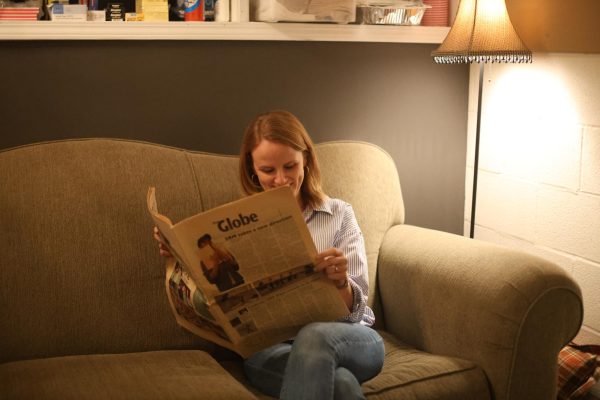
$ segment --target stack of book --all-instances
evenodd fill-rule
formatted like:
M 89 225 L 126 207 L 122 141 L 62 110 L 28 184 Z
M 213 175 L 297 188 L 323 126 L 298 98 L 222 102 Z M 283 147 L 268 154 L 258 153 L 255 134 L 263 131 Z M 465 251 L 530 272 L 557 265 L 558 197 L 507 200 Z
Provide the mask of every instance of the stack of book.
M 12 21 L 16 20 L 23 21 L 34 21 L 38 19 L 39 9 L 38 7 L 0 7 L 0 20 L 10 20 Z

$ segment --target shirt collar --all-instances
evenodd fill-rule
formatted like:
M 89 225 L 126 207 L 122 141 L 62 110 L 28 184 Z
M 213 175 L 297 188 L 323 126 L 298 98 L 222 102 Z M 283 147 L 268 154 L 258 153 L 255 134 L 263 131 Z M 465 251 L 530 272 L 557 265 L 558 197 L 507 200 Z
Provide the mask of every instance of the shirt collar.
M 331 202 L 329 197 L 326 197 L 320 206 L 319 206 L 315 208 L 310 207 L 306 207 L 303 211 L 303 215 L 305 219 L 306 220 L 307 220 L 315 213 L 320 212 L 324 212 L 328 214 L 333 215 L 333 212 L 331 206 Z

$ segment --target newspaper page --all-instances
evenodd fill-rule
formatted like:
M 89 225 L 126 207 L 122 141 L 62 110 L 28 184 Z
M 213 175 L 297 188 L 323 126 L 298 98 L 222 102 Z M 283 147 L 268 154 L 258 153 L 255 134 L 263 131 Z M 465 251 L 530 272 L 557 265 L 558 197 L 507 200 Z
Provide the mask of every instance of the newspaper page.
M 195 334 L 247 357 L 257 351 L 284 340 L 292 338 L 302 326 L 314 321 L 332 321 L 348 314 L 348 310 L 333 283 L 322 274 L 314 272 L 314 261 L 317 251 L 290 187 L 282 187 L 244 198 L 193 216 L 175 224 L 158 212 L 154 188 L 149 188 L 147 201 L 150 214 L 176 261 L 167 264 L 166 284 L 167 294 L 174 314 L 178 323 Z

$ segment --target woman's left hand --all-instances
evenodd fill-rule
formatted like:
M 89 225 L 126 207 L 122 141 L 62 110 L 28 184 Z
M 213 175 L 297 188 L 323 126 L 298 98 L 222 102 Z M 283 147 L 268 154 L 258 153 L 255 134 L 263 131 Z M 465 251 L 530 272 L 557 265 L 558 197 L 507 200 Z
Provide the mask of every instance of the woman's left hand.
M 342 251 L 336 248 L 330 248 L 317 255 L 315 265 L 315 271 L 322 271 L 327 277 L 329 279 L 333 280 L 338 288 L 346 288 L 348 281 L 348 261 L 346 257 L 342 252 Z

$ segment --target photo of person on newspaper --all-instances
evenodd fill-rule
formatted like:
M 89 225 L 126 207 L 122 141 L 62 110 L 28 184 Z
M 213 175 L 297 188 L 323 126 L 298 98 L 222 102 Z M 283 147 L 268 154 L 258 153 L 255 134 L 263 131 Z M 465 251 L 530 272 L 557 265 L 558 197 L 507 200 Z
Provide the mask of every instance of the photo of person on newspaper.
M 318 252 L 314 268 L 332 281 L 348 309 L 348 314 L 340 320 L 328 322 L 316 322 L 303 326 L 295 337 L 255 353 L 244 360 L 244 370 L 250 383 L 267 395 L 283 399 L 364 399 L 360 383 L 375 377 L 382 369 L 384 357 L 383 339 L 372 327 L 375 318 L 372 310 L 367 306 L 368 290 L 368 273 L 364 240 L 351 205 L 341 200 L 328 197 L 321 187 L 320 171 L 313 143 L 304 126 L 294 115 L 286 111 L 272 111 L 256 116 L 247 127 L 242 142 L 239 162 L 242 187 L 248 195 L 283 186 L 290 186 L 302 213 Z M 171 256 L 156 229 L 154 236 L 159 242 L 159 253 L 167 258 Z
M 239 266 L 233 255 L 226 249 L 224 245 L 217 244 L 212 241 L 212 238 L 208 233 L 198 238 L 197 245 L 201 253 L 200 265 L 204 275 L 209 282 L 216 285 L 218 289 L 222 292 L 244 283 L 244 279 L 239 272 Z

